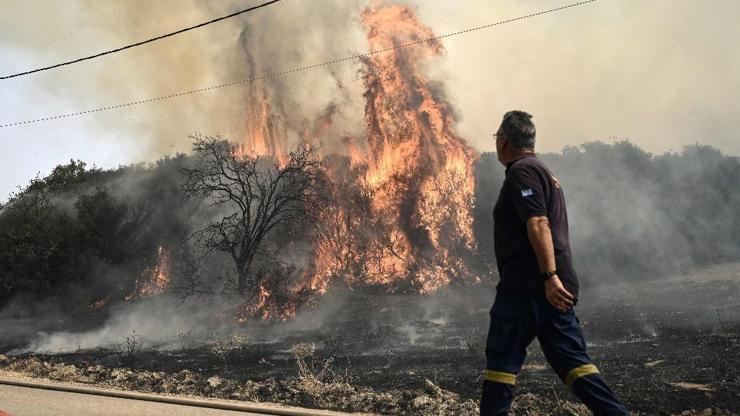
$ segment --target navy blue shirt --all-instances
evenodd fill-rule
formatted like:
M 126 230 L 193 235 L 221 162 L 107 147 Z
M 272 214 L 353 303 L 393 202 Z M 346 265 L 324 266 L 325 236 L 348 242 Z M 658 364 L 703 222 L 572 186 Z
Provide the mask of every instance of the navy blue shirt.
M 566 289 L 577 297 L 579 287 L 576 274 L 572 264 L 572 258 L 569 240 L 568 223 L 564 194 L 560 184 L 547 167 L 531 152 L 519 157 L 507 165 L 506 174 L 499 196 L 493 211 L 495 252 L 500 279 L 497 290 L 502 293 L 515 296 L 544 294 L 544 285 L 535 252 L 528 238 L 526 223 L 529 218 L 536 216 L 544 216 L 548 218 L 552 234 L 556 266 L 558 275 Z

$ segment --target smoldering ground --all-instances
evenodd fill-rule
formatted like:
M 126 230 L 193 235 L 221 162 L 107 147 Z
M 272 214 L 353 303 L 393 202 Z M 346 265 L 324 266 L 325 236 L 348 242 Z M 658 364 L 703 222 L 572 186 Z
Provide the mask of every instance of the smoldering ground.
M 330 291 L 317 307 L 301 311 L 293 321 L 266 325 L 255 322 L 239 327 L 216 327 L 213 321 L 193 319 L 189 325 L 161 329 L 149 338 L 139 337 L 144 349 L 126 352 L 127 332 L 135 326 L 144 332 L 154 321 L 163 326 L 182 321 L 189 313 L 184 309 L 157 310 L 151 305 L 128 305 L 129 312 L 111 320 L 110 331 L 120 330 L 120 337 L 109 347 L 53 354 L 54 364 L 39 364 L 46 357 L 22 355 L 0 361 L 14 370 L 57 379 L 90 382 L 94 379 L 131 389 L 189 391 L 195 394 L 216 395 L 220 388 L 241 385 L 260 389 L 250 400 L 269 400 L 348 411 L 370 411 L 385 414 L 417 414 L 422 411 L 420 398 L 407 408 L 388 407 L 389 397 L 417 397 L 450 395 L 456 406 L 464 400 L 476 401 L 479 390 L 486 331 L 493 288 L 487 285 L 469 288 L 445 289 L 429 296 L 373 294 L 361 291 Z M 738 381 L 731 376 L 736 368 L 739 324 L 737 299 L 740 266 L 730 263 L 672 279 L 606 286 L 584 290 L 577 308 L 592 357 L 612 386 L 635 414 L 676 413 L 713 408 L 713 414 L 735 414 L 739 410 L 733 396 Z M 574 405 L 558 379 L 549 369 L 535 342 L 528 352 L 527 362 L 519 376 L 517 393 L 525 398 L 534 393 L 538 414 L 552 414 L 548 404 Z M 339 385 L 374 391 L 386 398 L 350 400 L 357 392 L 338 393 Z M 176 378 L 174 386 L 151 384 L 151 380 Z M 158 315 L 131 319 L 136 310 L 153 312 Z M 178 338 L 162 336 L 175 328 L 184 332 Z M 474 414 L 469 412 L 433 410 L 439 414 Z M 177 313 L 181 318 L 160 318 L 162 313 Z M 703 369 L 700 373 L 686 372 L 686 366 Z M 204 326 L 200 329 L 191 329 L 195 322 Z M 570 414 L 589 414 L 583 409 Z M 433 392 L 441 387 L 445 393 Z M 721 308 L 721 319 L 715 314 Z
M 386 331 L 374 347 L 379 351 L 385 351 L 392 346 L 465 348 L 466 336 L 482 335 L 487 325 L 486 315 L 494 297 L 494 291 L 490 284 L 473 290 L 449 289 L 430 296 L 417 297 L 406 295 L 384 296 L 380 294 L 365 295 L 336 291 L 330 293 L 317 304 L 300 311 L 296 317 L 286 322 L 274 322 L 268 325 L 254 321 L 241 325 L 224 315 L 224 299 L 215 298 L 195 299 L 184 302 L 174 297 L 160 297 L 119 305 L 95 316 L 69 316 L 51 304 L 44 305 L 44 312 L 31 315 L 18 304 L 6 307 L 1 314 L 5 324 L 3 345 L 13 345 L 12 338 L 32 340 L 22 347 L 6 352 L 12 354 L 28 352 L 51 354 L 110 348 L 130 337 L 136 337 L 143 350 L 174 350 L 199 347 L 236 334 L 247 335 L 250 343 L 276 343 L 311 332 L 365 338 L 370 333 Z M 601 342 L 614 342 L 634 338 L 656 338 L 665 327 L 701 328 L 719 330 L 724 326 L 730 327 L 740 322 L 740 308 L 735 301 L 740 294 L 740 287 L 731 282 L 740 276 L 737 267 L 730 264 L 714 267 L 673 279 L 635 284 L 620 284 L 589 288 L 584 291 L 578 308 Z M 598 318 L 608 308 L 619 308 L 619 316 Z M 452 327 L 457 328 L 455 338 L 442 339 L 444 331 Z M 43 327 L 29 329 L 26 323 L 36 321 Z M 461 317 L 478 317 L 469 323 L 460 322 Z M 14 322 L 23 323 L 24 329 L 11 329 Z M 353 329 L 334 331 L 344 326 Z M 85 330 L 84 325 L 95 326 Z

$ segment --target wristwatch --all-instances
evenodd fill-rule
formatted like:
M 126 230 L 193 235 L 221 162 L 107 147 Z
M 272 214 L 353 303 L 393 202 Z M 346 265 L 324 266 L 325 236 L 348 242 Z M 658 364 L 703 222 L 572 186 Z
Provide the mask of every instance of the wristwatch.
M 552 277 L 556 275 L 557 275 L 557 271 L 550 271 L 546 272 L 542 272 L 541 276 L 544 282 L 548 280 Z

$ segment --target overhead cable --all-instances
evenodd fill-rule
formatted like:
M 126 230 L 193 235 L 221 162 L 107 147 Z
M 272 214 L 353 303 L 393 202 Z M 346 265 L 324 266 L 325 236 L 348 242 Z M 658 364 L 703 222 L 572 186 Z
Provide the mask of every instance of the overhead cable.
M 119 52 L 180 34 L 192 30 L 199 28 L 243 14 L 276 3 L 282 0 L 272 0 L 261 4 L 221 17 L 205 22 L 169 33 L 114 49 L 68 61 L 49 66 L 4 76 L 0 76 L 0 80 L 3 80 L 35 73 L 73 64 L 111 54 Z
M 319 63 L 295 68 L 283 71 L 264 73 L 258 76 L 217 85 L 161 96 L 115 105 L 82 111 L 4 124 L 0 125 L 0 128 L 16 126 L 77 116 L 104 111 L 116 109 L 178 97 L 252 82 L 268 78 L 276 77 L 310 70 L 325 66 L 358 59 L 370 56 L 389 52 L 403 48 L 412 47 L 417 45 L 472 32 L 551 13 L 599 1 L 597 0 L 586 0 L 556 8 L 538 12 L 485 25 L 466 29 L 429 38 L 401 44 L 386 48 L 327 61 Z

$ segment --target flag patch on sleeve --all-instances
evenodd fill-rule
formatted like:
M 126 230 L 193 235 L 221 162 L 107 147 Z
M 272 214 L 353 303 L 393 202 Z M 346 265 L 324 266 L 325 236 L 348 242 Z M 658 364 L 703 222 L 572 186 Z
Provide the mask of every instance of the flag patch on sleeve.
M 523 197 L 527 197 L 533 195 L 533 193 L 532 189 L 525 189 L 521 191 L 521 194 Z

